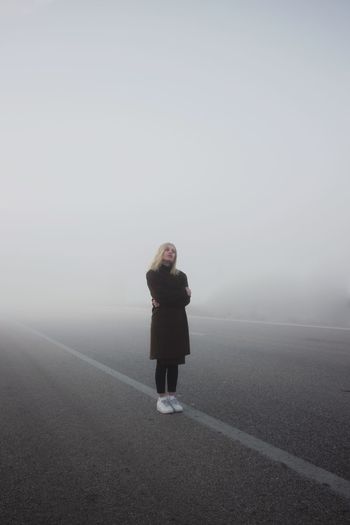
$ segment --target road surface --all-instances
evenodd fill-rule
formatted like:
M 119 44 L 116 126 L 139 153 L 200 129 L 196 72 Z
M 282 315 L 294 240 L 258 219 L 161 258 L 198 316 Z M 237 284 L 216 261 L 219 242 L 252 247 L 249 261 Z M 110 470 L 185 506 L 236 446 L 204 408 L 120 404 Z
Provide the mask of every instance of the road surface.
M 126 309 L 88 314 L 0 319 L 1 449 L 1 524 L 83 524 L 163 524 L 347 524 L 350 519 L 350 330 L 230 321 L 189 316 L 192 352 L 179 374 L 178 397 L 185 406 L 184 413 L 165 416 L 155 411 L 154 362 L 148 359 L 150 311 Z

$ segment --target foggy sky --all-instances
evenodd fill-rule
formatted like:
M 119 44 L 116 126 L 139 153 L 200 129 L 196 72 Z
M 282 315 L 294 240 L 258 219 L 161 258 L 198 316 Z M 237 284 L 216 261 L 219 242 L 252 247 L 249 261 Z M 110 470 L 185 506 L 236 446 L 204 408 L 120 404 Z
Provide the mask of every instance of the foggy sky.
M 178 246 L 178 267 L 187 273 L 193 294 L 191 307 L 214 305 L 239 313 L 239 305 L 273 293 L 284 303 L 308 291 L 323 300 L 349 293 L 349 187 L 349 48 L 350 4 L 343 1 L 163 1 L 2 0 L 0 9 L 1 209 L 1 309 L 40 306 L 139 304 L 150 302 L 144 276 L 157 247 L 167 240 Z

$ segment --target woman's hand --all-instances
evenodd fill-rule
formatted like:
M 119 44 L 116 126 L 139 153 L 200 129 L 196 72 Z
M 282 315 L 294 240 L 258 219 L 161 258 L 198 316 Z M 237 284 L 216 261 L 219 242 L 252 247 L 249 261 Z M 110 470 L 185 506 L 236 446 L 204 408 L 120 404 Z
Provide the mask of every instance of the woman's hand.
M 191 291 L 189 287 L 187 287 L 185 288 L 188 296 L 191 297 Z
M 156 299 L 152 298 L 152 305 L 157 308 L 158 307 L 161 305 L 158 303 Z

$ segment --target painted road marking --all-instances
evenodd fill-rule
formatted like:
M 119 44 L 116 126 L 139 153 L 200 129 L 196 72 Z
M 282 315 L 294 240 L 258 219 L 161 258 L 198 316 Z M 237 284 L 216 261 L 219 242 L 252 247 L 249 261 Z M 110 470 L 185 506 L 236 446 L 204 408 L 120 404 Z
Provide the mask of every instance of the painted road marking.
M 233 441 L 239 442 L 244 446 L 261 454 L 271 460 L 285 465 L 300 475 L 327 487 L 337 494 L 350 500 L 350 481 L 349 481 L 315 465 L 238 429 L 201 411 L 182 403 L 185 409 L 184 415 L 189 418 L 227 437 Z M 15 323 L 15 324 L 58 347 L 64 350 L 75 357 L 85 362 L 99 370 L 115 378 L 154 399 L 158 397 L 155 391 L 151 388 L 99 362 L 48 336 L 44 333 L 34 329 L 21 323 Z
M 231 318 L 227 318 L 207 316 L 202 316 L 189 314 L 189 317 L 210 320 L 230 322 L 236 323 L 259 324 L 277 326 L 295 327 L 324 329 L 331 330 L 350 331 L 350 327 L 346 327 L 327 325 L 305 324 L 298 323 L 294 323 L 271 321 L 266 321 L 243 319 Z

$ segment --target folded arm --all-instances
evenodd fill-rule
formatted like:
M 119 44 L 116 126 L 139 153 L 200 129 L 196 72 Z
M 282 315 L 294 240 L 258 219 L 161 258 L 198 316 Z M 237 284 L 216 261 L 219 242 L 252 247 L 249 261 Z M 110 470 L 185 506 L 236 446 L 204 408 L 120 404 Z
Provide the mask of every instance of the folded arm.
M 159 305 L 168 306 L 176 306 L 180 307 L 188 305 L 190 301 L 190 297 L 186 289 L 187 285 L 187 279 L 183 286 L 183 287 L 172 288 L 172 287 L 165 286 L 160 282 L 158 277 L 155 272 L 149 272 L 146 277 L 147 279 L 147 284 L 151 294 L 152 298 L 156 300 Z

